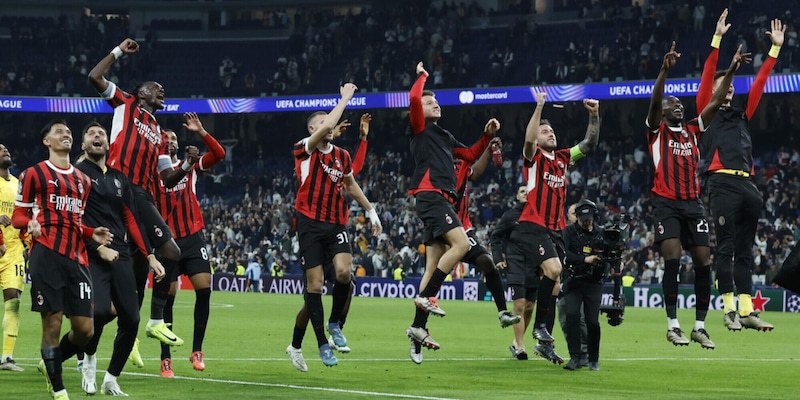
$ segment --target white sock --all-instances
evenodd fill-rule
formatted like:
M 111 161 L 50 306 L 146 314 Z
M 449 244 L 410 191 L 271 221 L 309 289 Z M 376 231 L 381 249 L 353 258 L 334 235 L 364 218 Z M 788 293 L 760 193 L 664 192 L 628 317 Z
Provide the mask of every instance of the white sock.
M 150 325 L 156 325 L 164 322 L 164 320 L 162 319 L 150 319 L 149 322 Z
M 97 363 L 96 354 L 91 355 L 89 354 L 85 354 L 85 365 L 93 367 L 96 367 Z
M 668 318 L 668 328 L 671 330 L 675 328 L 680 328 L 680 325 L 677 319 Z
M 12 357 L 12 355 L 8 354 L 2 354 L 2 356 L 0 358 L 0 363 L 4 363 L 9 361 Z
M 103 380 L 103 384 L 104 384 L 108 382 L 116 382 L 118 377 L 111 374 L 108 372 L 106 372 L 106 373 Z
M 694 330 L 697 330 L 704 329 L 704 321 L 695 321 L 694 328 Z

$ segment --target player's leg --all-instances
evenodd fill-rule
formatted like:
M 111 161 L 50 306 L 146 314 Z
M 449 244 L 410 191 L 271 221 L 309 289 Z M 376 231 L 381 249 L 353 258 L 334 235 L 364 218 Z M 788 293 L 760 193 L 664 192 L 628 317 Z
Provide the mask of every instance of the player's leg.
M 293 331 L 292 343 L 287 347 L 286 351 L 292 361 L 295 368 L 302 372 L 307 372 L 308 369 L 301 351 L 302 344 L 309 321 L 308 308 L 305 299 L 306 295 L 304 293 L 304 301 L 303 305 L 296 315 L 295 324 Z
M 552 256 L 543 260 L 540 265 L 543 273 L 539 286 L 536 311 L 533 330 L 534 338 L 540 341 L 550 343 L 554 341 L 547 328 L 548 313 L 554 312 L 554 304 L 553 294 L 555 286 L 561 272 L 562 267 L 558 257 Z M 540 247 L 540 255 L 543 254 L 540 259 L 548 255 L 548 250 L 544 247 Z M 552 242 L 549 254 L 555 255 L 555 251 L 552 247 Z
M 0 288 L 3 288 L 4 311 L 2 327 L 3 331 L 2 354 L 0 357 L 0 370 L 6 370 L 20 372 L 24 371 L 22 367 L 17 366 L 13 358 L 13 353 L 19 331 L 19 312 L 21 295 L 24 285 L 24 277 L 25 273 L 24 262 L 21 255 L 17 258 L 15 255 L 7 253 L 0 261 Z
M 503 328 L 519 323 L 522 320 L 520 314 L 513 314 L 508 311 L 502 279 L 500 273 L 497 269 L 491 256 L 485 248 L 476 242 L 464 258 L 466 262 L 475 264 L 482 271 L 487 287 L 493 298 L 498 312 L 498 316 L 500 323 Z M 472 253 L 479 254 L 476 256 L 470 257 Z M 470 237 L 471 241 L 476 238 Z
M 123 395 L 117 381 L 134 346 L 140 320 L 138 305 L 137 287 L 131 259 L 127 254 L 121 254 L 120 258 L 113 266 L 111 273 L 111 296 L 117 315 L 117 323 L 118 327 L 109 364 L 101 386 L 101 392 L 107 394 Z
M 103 261 L 96 253 L 89 253 L 89 259 L 91 271 L 92 289 L 92 294 L 94 306 L 94 334 L 87 344 L 83 347 L 84 359 L 81 382 L 82 388 L 86 393 L 91 395 L 97 393 L 97 385 L 96 381 L 97 369 L 97 359 L 96 355 L 98 344 L 103 332 L 105 325 L 113 320 L 114 316 L 112 312 L 112 268 L 118 268 L 116 263 L 112 266 Z
M 514 340 L 509 348 L 512 354 L 512 356 L 520 360 L 527 360 L 528 356 L 524 342 L 525 331 L 530 323 L 533 309 L 533 302 L 536 298 L 535 293 L 539 278 L 532 272 L 533 268 L 526 267 L 526 256 L 522 246 L 518 245 L 513 241 L 509 243 L 506 253 L 506 259 L 507 263 L 506 272 L 506 277 L 508 286 L 511 290 L 511 295 L 514 315 L 522 316 L 523 323 L 518 323 L 513 325 L 514 335 Z
M 151 299 L 151 308 L 150 319 L 146 327 L 146 333 L 148 337 L 157 339 L 163 344 L 171 346 L 180 346 L 184 344 L 184 340 L 176 335 L 171 328 L 172 320 L 172 305 L 174 302 L 174 295 L 170 296 L 170 289 L 172 285 L 176 280 L 179 272 L 177 263 L 163 264 L 166 274 L 165 278 L 160 281 L 153 281 L 153 291 Z M 169 320 L 167 320 L 166 310 L 169 304 Z
M 751 297 L 753 264 L 752 245 L 755 237 L 759 215 L 763 202 L 755 185 L 748 181 L 741 182 L 745 206 L 741 207 L 736 230 L 736 237 L 734 265 L 734 279 L 739 298 L 739 318 L 743 327 L 763 331 L 769 331 L 773 329 L 773 325 L 761 319 L 758 312 L 754 311 Z
M 734 299 L 734 267 L 733 262 L 735 250 L 737 226 L 739 222 L 740 211 L 744 205 L 741 201 L 741 193 L 730 186 L 736 182 L 729 181 L 724 175 L 714 174 L 708 179 L 708 187 L 710 210 L 715 226 L 716 244 L 714 258 L 714 266 L 719 292 L 724 302 L 723 322 L 729 330 L 742 330 L 741 324 L 736 316 L 736 305 Z M 748 252 L 753 246 L 747 245 Z M 759 206 L 757 212 L 761 210 Z
M 194 323 L 193 334 L 192 354 L 190 358 L 194 369 L 200 371 L 205 370 L 203 344 L 210 314 L 210 307 L 211 285 L 212 278 L 210 272 L 200 272 L 190 276 L 192 284 L 195 289 Z M 205 271 L 209 271 L 208 262 L 204 262 Z
M 427 347 L 435 350 L 439 348 L 438 343 L 432 339 L 427 328 L 427 323 L 429 315 L 428 307 L 438 307 L 435 297 L 430 298 L 422 297 L 421 294 L 427 290 L 434 276 L 442 273 L 437 267 L 440 258 L 446 250 L 446 245 L 440 242 L 431 240 L 426 243 L 426 268 L 420 283 L 419 294 L 417 298 L 419 302 L 415 299 L 416 308 L 414 320 L 406 332 L 411 341 L 421 346 Z M 424 299 L 426 303 L 419 305 Z M 418 349 L 416 354 L 421 354 Z M 434 295 L 438 292 L 438 287 Z
M 710 302 L 712 283 L 710 253 L 710 249 L 708 246 L 707 234 L 706 239 L 701 241 L 706 246 L 700 245 L 690 247 L 694 265 L 701 265 L 695 268 L 695 276 L 696 312 L 695 323 L 691 335 L 691 340 L 700 343 L 702 348 L 709 349 L 714 349 L 715 345 L 705 328 L 704 322 L 706 318 Z

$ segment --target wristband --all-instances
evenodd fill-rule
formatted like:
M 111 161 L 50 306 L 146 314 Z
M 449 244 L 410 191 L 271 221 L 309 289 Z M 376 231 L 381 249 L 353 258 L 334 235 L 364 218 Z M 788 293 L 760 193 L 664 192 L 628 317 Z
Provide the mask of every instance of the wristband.
M 117 59 L 121 58 L 124 54 L 120 47 L 118 46 L 116 46 L 110 53 L 114 55 L 115 59 Z
M 181 168 L 183 171 L 188 173 L 191 169 L 192 167 L 193 166 L 184 160 L 181 165 Z
M 103 245 L 99 245 L 96 250 L 96 252 L 100 253 L 98 252 L 100 252 L 101 248 L 105 248 L 105 246 Z
M 772 45 L 770 50 L 768 54 L 769 56 L 774 58 L 778 58 L 779 53 L 781 48 L 780 46 Z
M 374 207 L 373 208 L 368 211 L 367 210 L 367 215 L 373 225 L 376 225 L 381 226 L 381 223 L 377 213 Z
M 712 47 L 717 49 L 719 48 L 721 43 L 722 37 L 721 35 L 715 35 L 712 37 L 711 46 Z

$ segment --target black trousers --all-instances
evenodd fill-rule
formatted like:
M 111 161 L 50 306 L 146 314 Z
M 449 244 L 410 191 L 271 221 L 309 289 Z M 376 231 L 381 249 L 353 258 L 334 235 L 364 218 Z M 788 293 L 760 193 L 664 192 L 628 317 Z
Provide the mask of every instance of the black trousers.
M 601 303 L 603 287 L 602 283 L 585 279 L 570 279 L 567 290 L 564 295 L 566 316 L 566 325 L 565 336 L 571 358 L 581 358 L 581 310 L 583 310 L 587 332 L 587 349 L 589 361 L 594 362 L 599 361 L 599 347 L 601 334 L 599 320 L 599 311 Z
M 95 334 L 87 347 L 88 354 L 95 354 L 104 326 L 113 320 L 115 316 L 112 312 L 112 301 L 116 310 L 117 323 L 118 327 L 110 362 L 107 371 L 113 375 L 119 376 L 133 347 L 136 337 L 140 320 L 137 293 L 137 284 L 131 259 L 127 251 L 120 251 L 119 259 L 113 264 L 109 264 L 104 261 L 95 253 L 89 253 L 90 267 L 92 278 L 95 309 L 94 326 Z
M 752 181 L 748 178 L 717 173 L 709 175 L 707 183 L 711 214 L 714 220 L 717 242 L 716 252 L 714 256 L 714 266 L 717 272 L 718 287 L 720 293 L 730 293 L 735 290 L 740 294 L 751 294 L 752 284 L 753 259 L 752 250 L 759 216 L 763 203 L 760 192 Z

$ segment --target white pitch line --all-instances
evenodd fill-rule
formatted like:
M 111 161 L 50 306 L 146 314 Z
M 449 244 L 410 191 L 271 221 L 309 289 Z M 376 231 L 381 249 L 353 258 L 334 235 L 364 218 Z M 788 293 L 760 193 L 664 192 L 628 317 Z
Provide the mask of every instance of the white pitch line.
M 193 381 L 211 382 L 218 383 L 256 386 L 271 387 L 294 389 L 353 394 L 387 397 L 416 399 L 429 400 L 455 400 L 457 399 L 424 396 L 379 392 L 341 389 L 321 387 L 305 386 L 286 384 L 267 383 L 217 379 L 188 377 L 180 376 L 176 376 L 171 379 L 179 379 Z M 123 374 L 128 375 L 147 377 L 152 377 L 162 379 L 160 375 L 131 372 L 123 372 Z
M 759 359 L 743 358 L 720 358 L 700 357 L 696 358 L 676 357 L 646 357 L 644 358 L 603 358 L 602 361 L 619 361 L 623 362 L 638 361 L 728 361 L 735 362 L 739 361 L 746 362 L 797 362 L 798 358 L 763 358 Z M 283 362 L 288 361 L 288 357 L 274 358 L 221 358 L 203 357 L 207 361 L 225 361 L 248 362 Z M 508 357 L 502 358 L 426 358 L 424 362 L 463 361 L 516 361 L 518 360 Z M 346 362 L 408 362 L 409 358 L 345 358 L 341 358 Z M 18 361 L 37 361 L 41 358 L 14 358 Z M 160 362 L 160 358 L 143 358 L 144 361 Z M 530 361 L 548 361 L 540 358 L 531 358 Z M 98 357 L 97 360 L 111 360 L 107 357 Z M 30 366 L 36 366 L 36 364 L 27 364 Z

